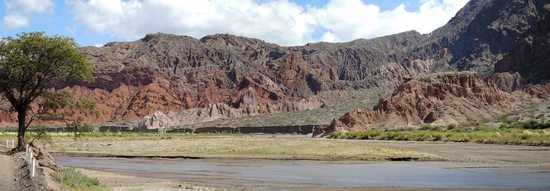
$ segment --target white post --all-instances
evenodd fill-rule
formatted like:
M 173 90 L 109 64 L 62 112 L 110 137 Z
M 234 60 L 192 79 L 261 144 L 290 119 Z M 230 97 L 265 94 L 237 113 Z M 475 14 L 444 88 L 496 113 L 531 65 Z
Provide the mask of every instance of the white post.
M 26 147 L 26 151 L 25 156 L 28 156 L 29 154 L 29 148 L 27 143 Z
M 36 176 L 35 175 L 35 165 L 36 161 L 33 157 L 32 162 L 32 177 Z
M 32 150 L 31 150 L 28 160 L 29 164 L 30 163 L 32 162 L 33 154 Z
M 12 147 L 15 148 L 15 141 L 16 140 L 12 139 Z
M 6 140 L 6 147 L 9 148 L 10 148 L 9 145 L 9 140 Z

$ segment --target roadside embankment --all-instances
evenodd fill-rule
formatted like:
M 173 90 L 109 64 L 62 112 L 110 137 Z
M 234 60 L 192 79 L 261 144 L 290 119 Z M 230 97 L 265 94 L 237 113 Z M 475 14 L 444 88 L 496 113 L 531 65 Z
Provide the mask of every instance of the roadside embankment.
M 35 162 L 34 177 L 32 170 L 32 159 L 30 163 L 28 153 L 22 152 L 15 152 L 12 150 L 5 147 L 1 147 L 0 160 L 2 164 L 2 168 L 3 176 L 2 181 L 3 189 L 10 190 L 61 190 L 61 186 L 55 177 L 57 166 L 52 156 L 40 148 L 34 147 L 34 145 L 30 145 L 30 154 L 32 151 Z

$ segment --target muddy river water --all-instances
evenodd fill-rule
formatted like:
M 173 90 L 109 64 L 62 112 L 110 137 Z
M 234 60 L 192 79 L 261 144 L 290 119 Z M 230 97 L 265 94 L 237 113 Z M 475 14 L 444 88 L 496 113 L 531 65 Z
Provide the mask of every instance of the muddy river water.
M 182 159 L 129 159 L 56 156 L 56 160 L 63 166 L 75 167 L 110 172 L 129 176 L 144 177 L 151 177 L 196 184 L 217 185 L 224 187 L 243 188 L 259 190 L 293 190 L 307 188 L 321 188 L 325 187 L 336 188 L 394 187 L 409 188 L 443 188 L 466 189 L 522 189 L 545 190 L 550 189 L 550 171 L 537 169 L 537 166 L 507 166 L 471 165 L 459 163 L 439 162 L 339 162 L 305 161 L 258 160 Z

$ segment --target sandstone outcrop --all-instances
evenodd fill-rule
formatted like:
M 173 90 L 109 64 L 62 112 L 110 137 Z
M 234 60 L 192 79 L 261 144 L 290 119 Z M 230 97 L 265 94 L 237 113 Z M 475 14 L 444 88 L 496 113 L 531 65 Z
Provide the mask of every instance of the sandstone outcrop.
M 137 130 L 142 131 L 149 131 L 154 130 L 157 132 L 166 132 L 167 128 L 169 128 L 172 124 L 170 118 L 163 113 L 159 111 L 155 111 L 152 115 L 144 117 L 139 123 L 137 127 Z
M 410 81 L 399 86 L 392 95 L 390 99 L 380 99 L 377 105 L 370 109 L 361 109 L 347 113 L 339 118 L 333 120 L 332 124 L 325 129 L 322 129 L 315 133 L 319 137 L 334 131 L 346 131 L 365 130 L 371 128 L 398 128 L 402 127 L 417 128 L 424 123 L 428 123 L 436 125 L 444 125 L 472 120 L 488 119 L 499 116 L 513 110 L 517 105 L 521 96 L 514 95 L 506 91 L 511 90 L 516 94 L 530 96 L 526 99 L 532 99 L 533 97 L 545 99 L 550 88 L 538 85 L 527 85 L 523 87 L 517 84 L 519 76 L 506 73 L 485 77 L 478 73 L 470 72 L 454 72 L 450 73 L 439 73 L 429 74 L 415 78 Z

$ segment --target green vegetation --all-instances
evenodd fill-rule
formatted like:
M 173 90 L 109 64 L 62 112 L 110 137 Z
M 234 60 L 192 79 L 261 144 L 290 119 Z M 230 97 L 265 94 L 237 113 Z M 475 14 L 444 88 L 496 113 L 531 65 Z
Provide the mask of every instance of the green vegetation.
M 48 98 L 47 94 L 52 91 L 51 87 L 61 82 L 73 80 L 92 80 L 92 66 L 86 61 L 85 56 L 73 39 L 59 36 L 46 36 L 44 33 L 38 32 L 18 34 L 16 38 L 9 37 L 3 38 L 0 42 L 0 92 L 12 106 L 13 111 L 17 112 L 18 130 L 18 150 L 24 150 L 24 143 L 26 131 L 33 121 L 42 119 L 49 114 L 51 105 L 47 102 Z M 38 105 L 38 108 L 30 106 L 34 104 Z
M 57 177 L 65 188 L 72 191 L 104 191 L 111 190 L 105 186 L 100 184 L 99 180 L 96 178 L 92 178 L 88 177 L 77 170 L 73 168 L 66 167 L 64 168 L 60 168 L 57 173 Z
M 24 141 L 31 144 L 36 142 L 37 143 L 41 142 L 43 144 L 43 148 L 46 148 L 46 145 L 52 145 L 54 144 L 53 139 L 47 132 L 43 130 L 38 130 L 40 131 L 36 131 L 28 132 L 29 135 L 25 137 L 28 140 Z
M 42 118 L 50 120 L 62 121 L 66 123 L 66 127 L 72 131 L 74 135 L 74 139 L 77 139 L 83 136 L 83 133 L 90 132 L 94 130 L 93 126 L 85 122 L 85 118 L 82 116 L 99 116 L 100 114 L 94 102 L 90 100 L 83 98 L 78 99 L 71 93 L 63 91 L 59 91 L 57 92 L 47 92 L 43 94 L 44 101 L 38 104 L 42 107 L 40 108 L 45 108 L 45 112 L 42 114 Z
M 531 145 L 532 146 L 550 146 L 550 128 L 550 124 L 533 121 L 527 122 L 518 122 L 502 123 L 499 128 L 491 128 L 484 124 L 462 124 L 458 125 L 454 124 L 445 127 L 437 126 L 423 125 L 419 130 L 405 129 L 400 129 L 383 131 L 375 129 L 365 131 L 351 132 L 336 132 L 331 134 L 329 138 L 342 139 L 384 140 L 411 141 L 434 141 L 457 142 L 469 142 L 493 144 Z
M 545 122 L 530 120 L 531 121 L 523 122 L 515 122 L 503 123 L 500 128 L 504 128 L 523 129 L 550 129 L 550 121 Z

